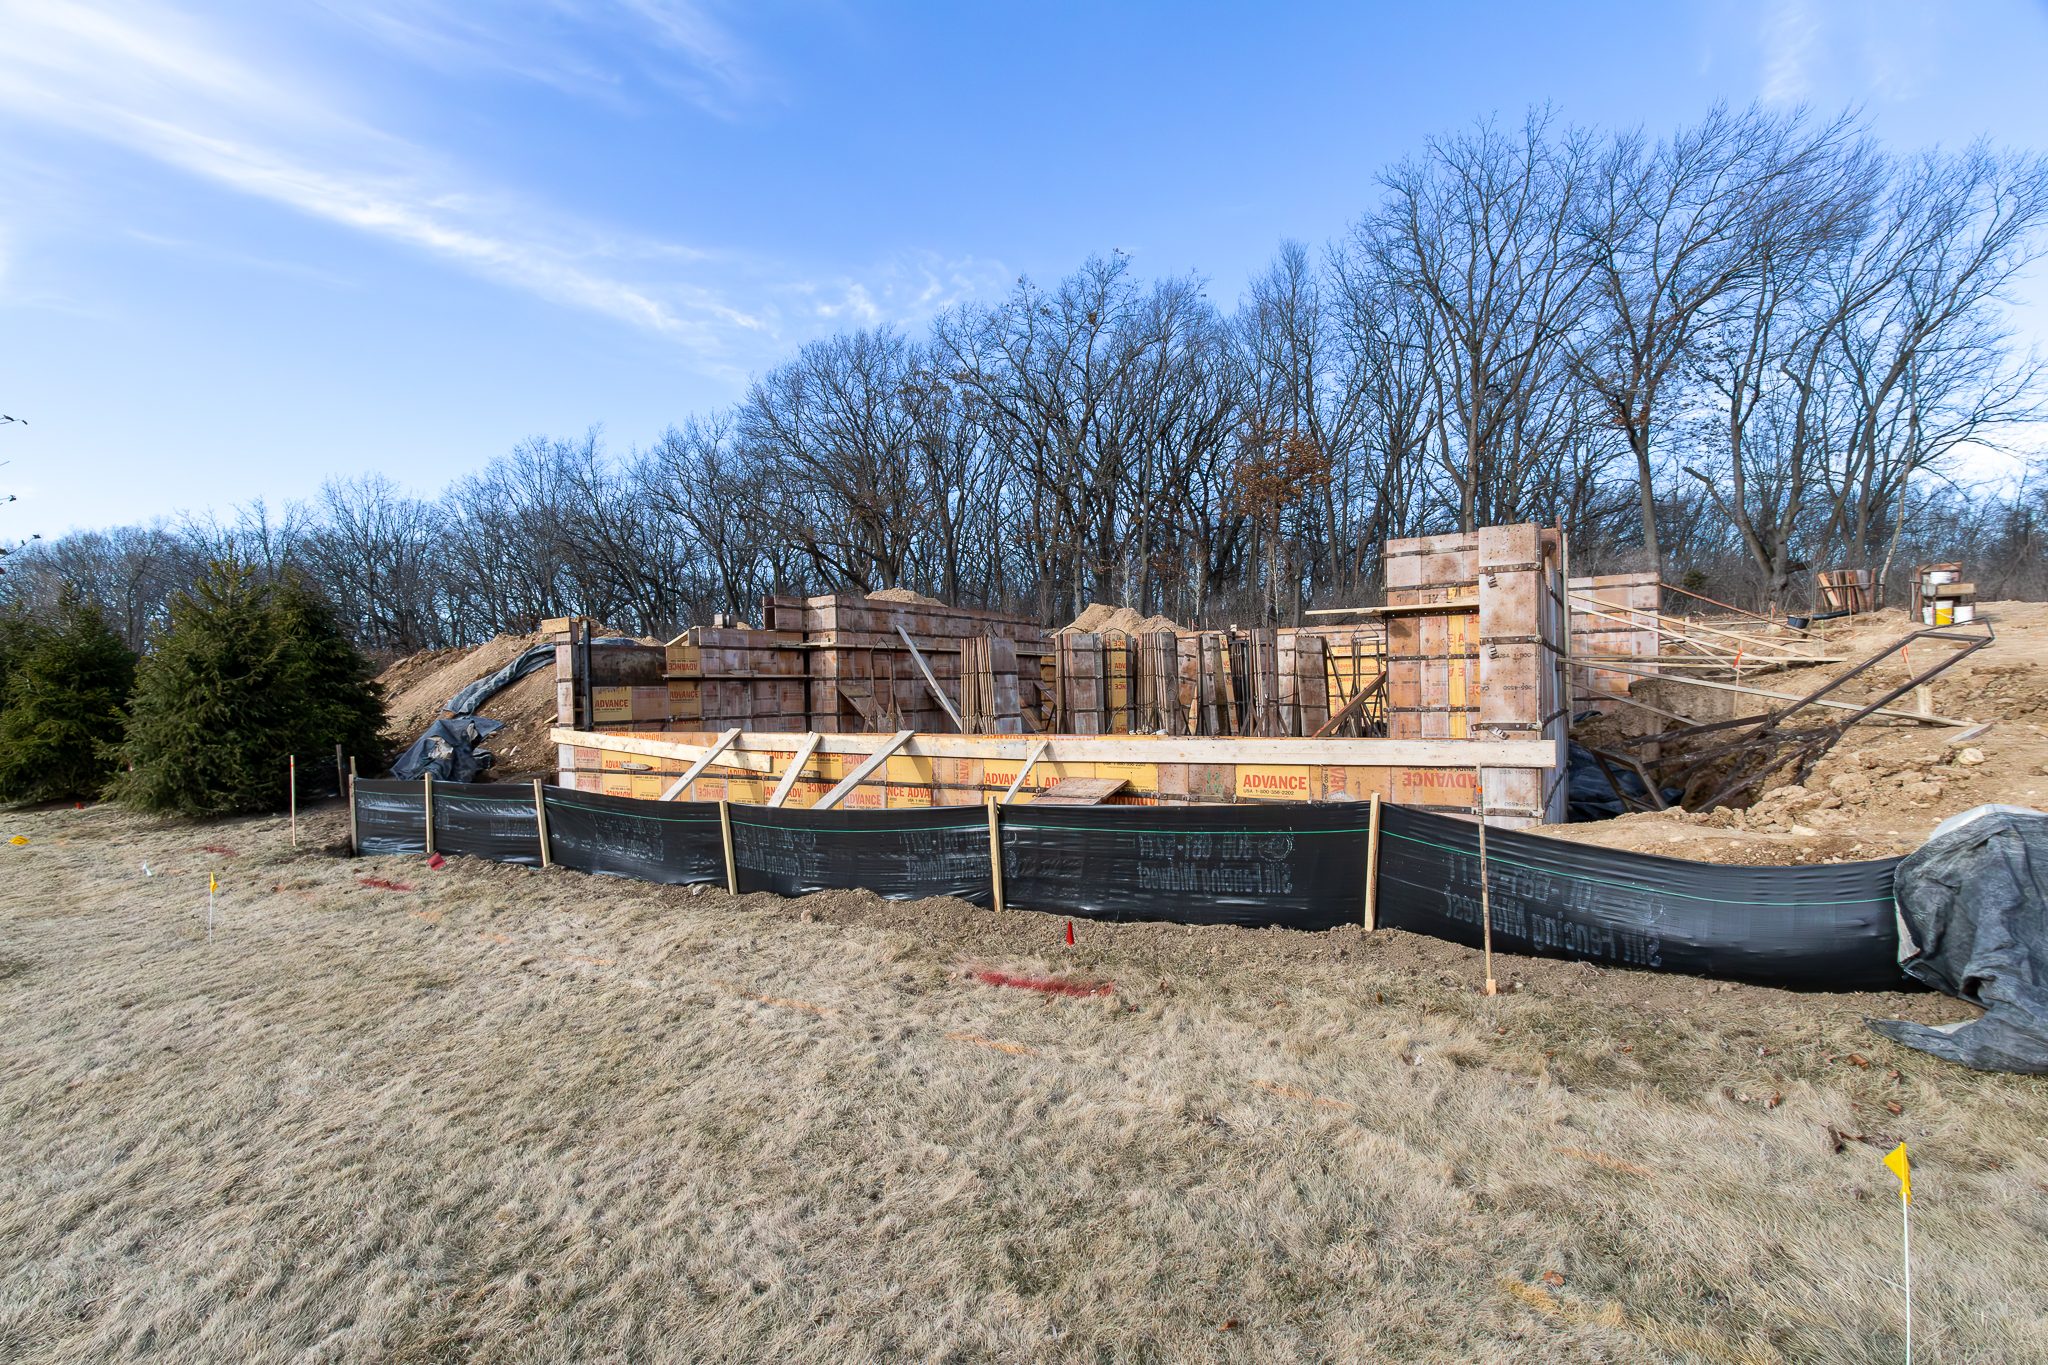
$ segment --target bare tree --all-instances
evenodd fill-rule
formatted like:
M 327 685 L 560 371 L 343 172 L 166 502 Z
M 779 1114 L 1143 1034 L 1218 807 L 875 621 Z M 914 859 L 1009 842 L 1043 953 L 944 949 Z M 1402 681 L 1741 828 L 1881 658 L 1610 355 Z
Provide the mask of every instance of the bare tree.
M 1607 419 L 1624 434 L 1635 463 L 1646 568 L 1661 573 L 1664 561 L 1656 524 L 1654 446 L 1673 380 L 1681 377 L 1697 331 L 1743 294 L 1783 287 L 1769 275 L 1790 272 L 1854 231 L 1876 175 L 1876 159 L 1842 119 L 1808 132 L 1802 114 L 1733 113 L 1718 105 L 1700 123 L 1652 146 L 1637 132 L 1618 137 L 1599 162 L 1596 193 L 1588 193 L 1583 229 L 1597 305 L 1574 354 L 1576 376 L 1601 400 Z
M 1588 266 L 1576 228 L 1583 215 L 1591 152 L 1584 135 L 1572 134 L 1555 147 L 1548 138 L 1548 115 L 1533 111 L 1515 134 L 1484 123 L 1473 132 L 1430 142 L 1422 159 L 1403 162 L 1382 176 L 1387 201 L 1356 230 L 1360 248 L 1373 256 L 1390 279 L 1428 302 L 1442 340 L 1437 379 L 1438 459 L 1457 490 L 1459 526 L 1474 528 L 1486 456 L 1544 378 L 1547 357 L 1578 326 L 1588 301 Z

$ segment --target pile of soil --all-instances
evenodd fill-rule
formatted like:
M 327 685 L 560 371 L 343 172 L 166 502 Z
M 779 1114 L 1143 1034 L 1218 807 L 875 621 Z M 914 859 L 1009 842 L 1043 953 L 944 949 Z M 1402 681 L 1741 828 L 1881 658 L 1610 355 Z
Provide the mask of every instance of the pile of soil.
M 869 600 L 897 603 L 942 607 L 948 605 L 940 600 L 905 588 L 893 588 L 865 594 Z
M 386 669 L 377 680 L 383 688 L 388 717 L 384 736 L 388 750 L 395 755 L 413 744 L 433 721 L 444 716 L 443 705 L 465 687 L 492 674 L 549 636 L 534 634 L 502 634 L 474 647 L 425 651 L 403 658 Z M 557 722 L 556 678 L 553 668 L 543 668 L 520 679 L 490 698 L 477 714 L 503 723 L 507 728 L 493 736 L 487 745 L 499 760 L 490 775 L 493 780 L 518 780 L 550 771 L 555 767 L 555 751 L 547 736 Z M 599 628 L 598 637 L 617 636 L 619 632 Z
M 1106 604 L 1092 603 L 1073 621 L 1053 633 L 1058 634 L 1097 634 L 1113 632 L 1132 634 L 1164 632 L 1189 633 L 1187 628 L 1162 615 L 1143 617 L 1131 607 L 1112 607 Z

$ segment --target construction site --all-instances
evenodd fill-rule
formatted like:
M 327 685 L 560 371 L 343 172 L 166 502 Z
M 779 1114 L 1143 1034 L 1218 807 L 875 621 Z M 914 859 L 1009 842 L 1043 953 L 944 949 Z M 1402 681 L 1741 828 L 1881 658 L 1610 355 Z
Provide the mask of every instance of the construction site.
M 551 666 L 478 709 L 513 727 L 491 743 L 497 775 L 542 773 L 559 788 L 625 798 L 857 810 L 1024 804 L 1192 805 L 1382 801 L 1526 829 L 1636 813 L 1713 813 L 1735 820 L 1808 777 L 1840 747 L 1913 735 L 1940 748 L 1969 740 L 1983 722 L 1935 709 L 1935 687 L 1949 669 L 1994 641 L 1955 565 L 1917 569 L 1909 610 L 1873 611 L 1868 584 L 1823 582 L 1826 617 L 1757 617 L 1639 574 L 1566 579 L 1566 549 L 1555 530 L 1525 525 L 1387 543 L 1385 604 L 1310 612 L 1305 625 L 1194 630 L 1102 606 L 1055 631 L 1022 617 L 956 608 L 906 592 L 763 599 L 758 622 L 699 626 L 666 643 L 607 640 L 602 625 L 579 617 L 453 658 L 404 662 L 386 676 L 407 741 L 439 715 L 441 699 L 524 650 L 553 645 Z
M 2029 1277 L 2043 1098 L 2022 1012 L 1992 988 L 1915 981 L 1903 945 L 2009 941 L 1967 931 L 1979 906 L 1929 901 L 1905 854 L 1958 847 L 1941 822 L 2048 790 L 2048 603 L 1975 603 L 1954 566 L 1920 569 L 1912 615 L 1847 592 L 1825 620 L 1753 617 L 1639 575 L 1572 577 L 1560 538 L 1533 525 L 1388 545 L 1387 600 L 1282 626 L 1191 630 L 1098 606 L 1063 628 L 894 594 L 777 599 L 668 641 L 628 639 L 586 618 L 396 664 L 382 678 L 406 777 L 359 775 L 342 802 L 197 828 L 102 807 L 17 814 L 0 973 L 21 1179 L 0 1195 L 0 1229 L 41 1274 L 0 1325 L 22 1359 L 123 1358 L 145 1340 L 175 1342 L 181 1359 L 480 1358 L 1259 1360 L 1292 1358 L 1775 1361 L 1890 1358 L 1897 1313 L 1880 1156 L 1913 1142 L 1921 1292 L 1941 1309 L 1920 1336 L 1954 1359 L 2034 1359 L 2045 1345 Z

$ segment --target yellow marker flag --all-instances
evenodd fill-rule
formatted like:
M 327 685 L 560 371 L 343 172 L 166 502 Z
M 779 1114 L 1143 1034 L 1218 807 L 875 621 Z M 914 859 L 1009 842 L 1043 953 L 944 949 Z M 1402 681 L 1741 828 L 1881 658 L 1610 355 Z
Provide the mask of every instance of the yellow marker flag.
M 1883 1162 L 1897 1177 L 1901 1183 L 1901 1196 L 1903 1201 L 1910 1204 L 1910 1167 L 1905 1143 L 1901 1143 L 1890 1153 L 1883 1158 Z
M 210 874 L 209 883 L 209 889 L 210 893 L 217 892 L 218 887 L 217 882 L 217 876 Z M 1887 1157 L 1887 1161 L 1891 1160 Z
M 17 846 L 24 846 L 30 842 L 27 837 L 20 835 L 15 835 L 7 841 L 12 845 Z

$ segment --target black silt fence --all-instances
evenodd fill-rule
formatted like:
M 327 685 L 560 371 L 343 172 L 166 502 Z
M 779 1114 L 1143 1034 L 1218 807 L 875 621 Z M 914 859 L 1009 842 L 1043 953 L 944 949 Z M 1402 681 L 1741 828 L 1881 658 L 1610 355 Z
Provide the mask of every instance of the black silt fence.
M 422 783 L 389 779 L 358 779 L 354 784 L 352 815 L 359 853 L 370 855 L 390 855 L 424 853 L 427 846 Z
M 1487 837 L 1488 887 L 1494 947 L 1499 951 L 1728 978 L 1793 988 L 1839 991 L 1898 989 L 1905 979 L 1898 964 L 1893 875 L 1898 859 L 1811 866 L 1748 867 L 1691 862 L 1489 828 Z M 1382 806 L 1377 923 L 1477 947 L 1482 941 L 1477 825 L 1413 808 Z
M 985 907 L 992 904 L 990 848 L 985 807 L 964 807 L 861 811 L 789 809 L 735 804 L 729 807 L 740 891 L 766 890 L 789 897 L 827 889 L 866 888 L 890 900 L 953 896 Z
M 545 787 L 552 861 L 575 870 L 675 885 L 706 883 L 722 885 L 727 881 L 718 804 L 705 802 L 662 802 L 549 787 Z
M 1362 921 L 1366 887 L 1367 807 L 1356 805 L 1189 807 L 1031 807 L 1004 807 L 1001 819 L 1006 904 L 1014 908 L 1050 910 L 1115 921 L 1161 921 L 1321 930 Z
M 1488 830 L 1488 886 L 1494 946 L 1500 951 L 1836 991 L 1899 988 L 1892 860 L 1814 866 L 1744 867 L 1695 863 L 1500 830 Z M 1364 803 L 1296 806 L 1003 807 L 999 819 L 1004 900 L 1009 907 L 1098 919 L 1320 930 L 1362 922 L 1371 824 Z M 789 896 L 859 886 L 895 900 L 951 895 L 985 907 L 993 902 L 985 807 L 868 811 L 818 811 L 729 806 L 737 887 Z M 551 860 L 571 869 L 672 884 L 725 884 L 728 872 L 718 803 L 651 801 L 545 787 Z M 1473 823 L 1401 806 L 1381 806 L 1376 923 L 1476 947 L 1483 942 L 1477 828 Z M 435 784 L 436 850 L 534 865 L 541 853 L 530 786 Z M 426 848 L 420 783 L 364 780 L 356 786 L 356 824 L 364 853 L 419 853 Z

